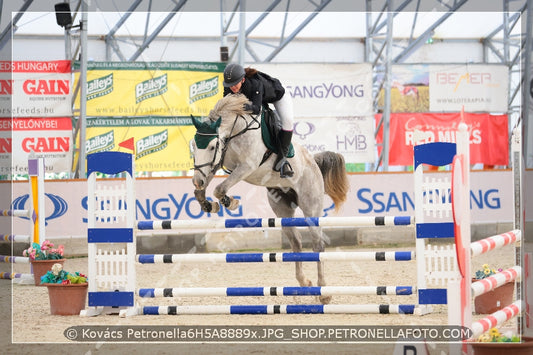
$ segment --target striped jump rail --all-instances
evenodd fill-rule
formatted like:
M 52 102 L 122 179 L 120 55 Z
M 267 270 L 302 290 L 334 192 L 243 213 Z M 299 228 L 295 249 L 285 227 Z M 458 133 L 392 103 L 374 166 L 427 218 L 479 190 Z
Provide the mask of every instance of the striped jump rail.
M 376 217 L 359 216 L 357 217 L 306 217 L 296 218 L 244 218 L 213 220 L 190 220 L 136 221 L 136 227 L 140 230 L 190 229 L 213 229 L 236 228 L 262 228 L 285 227 L 303 227 L 328 226 L 332 227 L 355 226 L 391 226 L 410 225 L 414 224 L 414 217 L 409 216 L 389 217 L 388 216 Z
M 29 215 L 29 211 L 27 210 L 19 210 L 3 209 L 5 210 L 0 210 L 0 216 L 5 216 L 24 217 L 28 217 Z
M 137 312 L 142 315 L 195 315 L 218 314 L 317 314 L 414 314 L 415 305 L 373 304 L 365 305 L 201 305 L 179 306 L 148 306 L 138 307 Z
M 22 235 L 4 234 L 0 234 L 0 241 L 17 242 L 29 243 L 31 238 L 29 235 Z
M 9 263 L 29 263 L 29 259 L 28 257 L 10 256 L 0 255 L 0 262 Z
M 503 323 L 517 316 L 521 313 L 522 307 L 522 301 L 518 300 L 506 307 L 505 307 L 498 311 L 482 319 L 472 323 L 472 328 L 473 334 L 472 338 L 476 338 L 493 328 L 497 327 Z
M 291 252 L 281 253 L 243 253 L 199 254 L 140 254 L 136 256 L 138 262 L 142 264 L 177 263 L 241 263 L 264 262 L 308 262 L 331 261 L 407 261 L 414 260 L 414 252 L 408 251 L 395 251 L 391 252 L 307 252 L 295 253 Z
M 472 283 L 471 286 L 472 292 L 472 296 L 476 297 L 517 279 L 521 272 L 521 266 L 515 266 L 508 269 Z
M 202 288 L 142 288 L 138 290 L 138 295 L 144 298 L 167 297 L 193 297 L 216 296 L 324 296 L 347 295 L 411 295 L 416 287 L 408 286 L 361 286 L 357 287 L 333 286 L 314 286 L 309 287 L 224 287 Z
M 497 249 L 510 244 L 515 243 L 521 240 L 521 230 L 514 230 L 509 232 L 493 236 L 471 243 L 471 256 L 477 256 L 485 253 L 492 250 Z
M 4 272 L 0 272 L 0 279 L 6 279 L 10 280 L 19 279 L 29 279 L 34 280 L 34 276 L 32 274 L 14 273 Z

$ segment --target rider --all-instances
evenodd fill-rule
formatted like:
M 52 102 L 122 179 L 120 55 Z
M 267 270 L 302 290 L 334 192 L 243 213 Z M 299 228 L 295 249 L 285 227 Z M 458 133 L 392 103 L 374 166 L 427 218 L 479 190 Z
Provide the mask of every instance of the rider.
M 290 164 L 287 159 L 287 156 L 293 132 L 293 109 L 291 95 L 285 95 L 285 90 L 279 80 L 257 70 L 249 67 L 245 69 L 239 64 L 232 63 L 227 65 L 224 71 L 224 96 L 233 93 L 243 93 L 251 102 L 251 104 L 245 104 L 245 110 L 254 112 L 252 114 L 259 114 L 263 105 L 273 104 L 280 118 L 281 124 L 281 128 L 278 139 L 280 143 L 280 151 L 274 164 L 273 170 L 280 171 L 280 178 L 292 177 L 294 173 Z

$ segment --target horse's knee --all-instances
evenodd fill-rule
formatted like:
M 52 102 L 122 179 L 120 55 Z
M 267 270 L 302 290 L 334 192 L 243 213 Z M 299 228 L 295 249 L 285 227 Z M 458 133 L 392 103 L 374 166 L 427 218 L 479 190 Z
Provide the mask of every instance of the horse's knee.
M 222 200 L 226 194 L 226 190 L 220 185 L 219 185 L 214 189 L 213 193 L 216 198 L 220 200 Z

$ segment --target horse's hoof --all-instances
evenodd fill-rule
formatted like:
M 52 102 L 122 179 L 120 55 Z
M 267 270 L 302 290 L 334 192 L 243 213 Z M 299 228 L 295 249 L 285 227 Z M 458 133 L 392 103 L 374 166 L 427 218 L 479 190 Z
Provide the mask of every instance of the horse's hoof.
M 319 300 L 321 304 L 329 304 L 331 301 L 332 297 L 330 296 L 319 296 Z
M 239 200 L 235 199 L 236 198 L 231 198 L 231 202 L 228 208 L 230 210 L 236 210 L 238 208 L 239 204 Z
M 220 210 L 220 206 L 218 202 L 211 202 L 211 206 L 212 206 L 210 213 L 218 213 Z

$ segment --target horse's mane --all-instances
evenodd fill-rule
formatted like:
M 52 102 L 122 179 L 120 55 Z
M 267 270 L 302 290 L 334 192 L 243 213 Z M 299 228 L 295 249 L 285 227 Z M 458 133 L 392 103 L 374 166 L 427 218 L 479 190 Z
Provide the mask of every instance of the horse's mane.
M 244 94 L 229 94 L 218 101 L 210 112 L 208 116 L 211 121 L 216 121 L 220 117 L 227 113 L 233 113 L 239 115 L 243 115 L 247 113 L 244 109 L 244 104 L 250 101 L 248 99 Z

